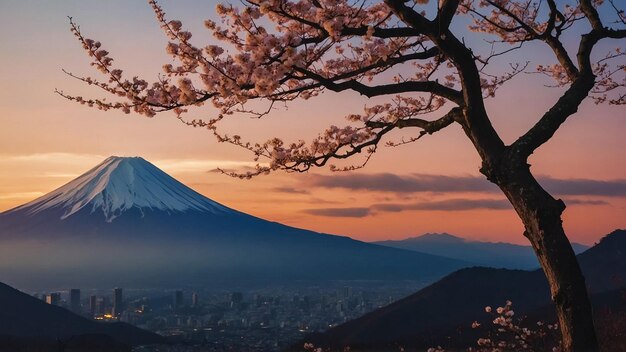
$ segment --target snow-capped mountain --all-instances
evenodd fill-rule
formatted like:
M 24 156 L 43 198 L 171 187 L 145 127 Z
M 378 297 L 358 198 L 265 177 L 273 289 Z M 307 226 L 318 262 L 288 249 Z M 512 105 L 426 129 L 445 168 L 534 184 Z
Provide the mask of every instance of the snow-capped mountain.
M 109 238 L 141 238 L 148 233 L 152 240 L 175 237 L 182 239 L 219 233 L 221 228 L 227 229 L 220 222 L 239 222 L 240 227 L 260 220 L 224 206 L 202 195 L 186 186 L 141 157 L 120 157 L 112 156 L 80 176 L 59 188 L 37 199 L 0 214 L 0 235 L 6 239 L 18 237 L 23 238 L 54 239 L 73 237 L 86 237 L 103 236 Z M 213 229 L 209 232 L 205 227 L 210 223 Z
M 177 212 L 192 210 L 209 212 L 214 214 L 232 212 L 232 210 L 199 194 L 140 157 L 120 157 L 112 156 L 84 174 L 63 186 L 31 202 L 27 203 L 8 212 L 22 212 L 31 215 L 48 210 L 62 211 L 61 219 L 65 219 L 83 209 L 87 209 L 92 213 L 101 213 L 107 222 L 111 222 L 118 216 L 126 211 L 133 209 L 144 209 Z
M 33 201 L 0 214 L 0 280 L 22 287 L 45 283 L 66 286 L 88 284 L 96 287 L 105 285 L 164 286 L 227 282 L 314 280 L 432 280 L 468 264 L 462 261 L 437 256 L 370 244 L 344 237 L 317 233 L 264 220 L 226 207 L 192 190 L 142 158 L 110 157 L 102 163 L 69 183 Z

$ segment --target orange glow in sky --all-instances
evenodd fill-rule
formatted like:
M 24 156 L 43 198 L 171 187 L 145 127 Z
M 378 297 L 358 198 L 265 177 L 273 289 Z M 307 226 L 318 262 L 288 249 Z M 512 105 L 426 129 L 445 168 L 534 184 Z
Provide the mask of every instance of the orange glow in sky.
M 304 174 L 277 173 L 248 180 L 233 179 L 215 172 L 214 168 L 239 169 L 254 165 L 251 154 L 232 146 L 218 143 L 208 131 L 184 126 L 171 115 L 164 114 L 151 119 L 115 112 L 102 112 L 69 102 L 54 94 L 55 87 L 75 95 L 93 96 L 100 93 L 64 75 L 61 68 L 80 74 L 94 74 L 87 58 L 70 32 L 66 16 L 72 16 L 89 36 L 101 40 L 120 66 L 131 72 L 154 79 L 168 58 L 164 51 L 165 39 L 148 5 L 143 2 L 70 0 L 58 2 L 13 1 L 3 5 L 0 14 L 0 47 L 0 175 L 0 211 L 8 210 L 55 189 L 112 155 L 143 157 L 197 191 L 225 205 L 256 216 L 293 226 L 365 240 L 398 239 L 430 232 L 446 232 L 473 239 L 525 243 L 522 225 L 512 209 L 501 205 L 504 197 L 481 179 L 479 158 L 460 128 L 455 126 L 406 146 L 381 149 L 365 169 L 339 174 L 320 169 Z M 563 127 L 549 143 L 538 150 L 531 159 L 532 170 L 548 182 L 554 192 L 569 204 L 564 216 L 565 230 L 573 241 L 590 244 L 614 229 L 626 227 L 626 140 L 623 136 L 626 118 L 623 107 L 596 106 L 589 100 Z M 368 101 L 354 94 L 327 93 L 317 98 L 278 109 L 266 120 L 234 119 L 225 125 L 226 131 L 235 131 L 248 140 L 261 141 L 273 135 L 287 140 L 310 139 L 330 124 L 344 124 L 343 116 L 362 108 Z M 542 86 L 547 83 L 531 75 L 523 75 L 502 89 L 487 105 L 494 124 L 506 142 L 510 142 L 530 127 L 558 96 L 559 90 Z M 194 0 L 162 2 L 172 16 L 180 18 L 204 41 L 201 12 L 213 17 L 213 4 Z M 462 187 L 451 187 L 445 180 L 457 184 L 470 183 Z M 211 109 L 196 111 L 210 116 Z M 399 179 L 389 178 L 387 174 L 397 175 Z M 339 182 L 349 176 L 351 182 Z

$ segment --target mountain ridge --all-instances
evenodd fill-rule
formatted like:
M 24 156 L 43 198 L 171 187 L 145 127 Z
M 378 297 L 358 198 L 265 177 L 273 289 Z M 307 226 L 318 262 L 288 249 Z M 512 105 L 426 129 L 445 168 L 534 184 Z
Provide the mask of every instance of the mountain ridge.
M 51 208 L 62 208 L 64 211 L 60 218 L 65 219 L 86 207 L 91 206 L 91 212 L 101 210 L 107 221 L 111 222 L 122 212 L 135 208 L 144 209 L 156 209 L 170 211 L 184 211 L 192 209 L 200 211 L 217 212 L 232 212 L 234 211 L 206 197 L 186 186 L 162 171 L 141 157 L 123 157 L 111 156 L 84 174 L 51 192 L 30 202 L 7 211 L 5 213 L 25 212 L 32 215 Z
M 491 242 L 471 240 L 446 233 L 427 233 L 419 236 L 410 237 L 400 240 L 377 241 L 372 243 L 385 246 L 416 251 L 474 263 L 478 265 L 493 267 L 497 268 L 520 269 L 528 270 L 538 268 L 539 264 L 531 246 L 514 244 L 505 242 Z M 575 253 L 582 253 L 590 247 L 576 243 L 571 243 Z

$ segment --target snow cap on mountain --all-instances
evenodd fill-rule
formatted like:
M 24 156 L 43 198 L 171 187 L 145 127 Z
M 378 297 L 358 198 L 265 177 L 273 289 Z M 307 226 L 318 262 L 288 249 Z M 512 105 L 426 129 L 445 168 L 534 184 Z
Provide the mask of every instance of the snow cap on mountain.
M 25 211 L 34 214 L 47 209 L 62 208 L 61 220 L 67 218 L 83 209 L 90 209 L 91 212 L 102 211 L 107 221 L 111 221 L 124 212 L 133 208 L 180 212 L 191 210 L 215 213 L 233 212 L 233 210 L 213 201 L 184 185 L 141 157 L 123 157 L 111 156 L 89 171 L 56 190 L 17 208 L 12 211 Z

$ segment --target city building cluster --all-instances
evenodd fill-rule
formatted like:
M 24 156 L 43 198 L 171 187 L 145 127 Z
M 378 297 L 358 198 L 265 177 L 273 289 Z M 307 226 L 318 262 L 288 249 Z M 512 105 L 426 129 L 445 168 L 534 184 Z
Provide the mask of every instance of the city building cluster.
M 106 322 L 123 321 L 167 337 L 173 342 L 187 345 L 190 351 L 223 351 L 226 347 L 240 351 L 273 351 L 296 343 L 310 333 L 323 331 L 390 303 L 415 291 L 416 283 L 408 283 L 351 285 L 339 284 L 329 287 L 312 286 L 242 291 L 235 291 L 200 289 L 194 290 L 126 290 L 117 287 L 107 291 L 89 290 L 89 294 L 82 296 L 80 288 L 34 295 L 50 304 L 62 306 L 88 318 Z M 148 347 L 143 347 L 140 351 L 150 351 Z

